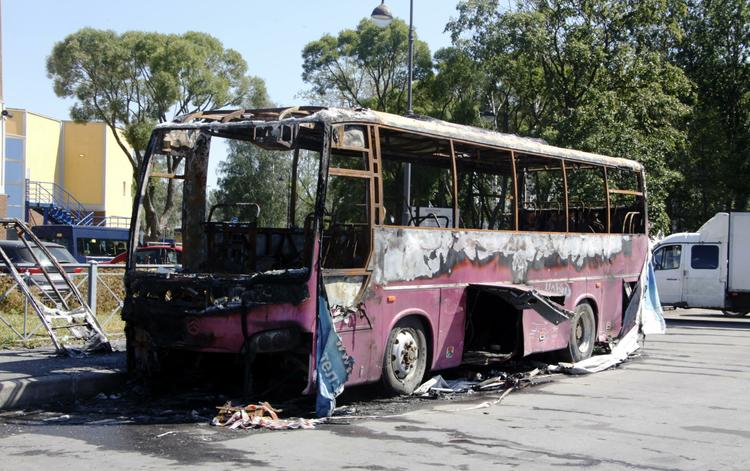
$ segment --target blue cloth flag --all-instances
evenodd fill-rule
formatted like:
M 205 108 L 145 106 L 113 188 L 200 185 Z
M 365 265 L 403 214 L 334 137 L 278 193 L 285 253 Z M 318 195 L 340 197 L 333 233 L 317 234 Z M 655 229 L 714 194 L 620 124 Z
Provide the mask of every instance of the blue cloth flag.
M 327 301 L 323 296 L 319 296 L 317 319 L 316 363 L 317 383 L 316 413 L 318 417 L 330 417 L 335 409 L 335 398 L 343 392 L 345 384 L 353 367 L 354 359 L 348 355 L 339 336 L 335 331 L 331 314 Z

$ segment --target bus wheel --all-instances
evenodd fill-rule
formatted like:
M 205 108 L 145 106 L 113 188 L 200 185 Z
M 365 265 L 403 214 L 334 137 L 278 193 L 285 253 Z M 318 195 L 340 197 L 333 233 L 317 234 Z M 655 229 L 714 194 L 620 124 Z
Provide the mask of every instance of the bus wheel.
M 565 362 L 569 362 L 574 363 L 590 357 L 592 353 L 595 342 L 596 332 L 596 325 L 594 313 L 592 307 L 586 303 L 580 303 L 574 310 L 575 315 L 571 320 L 571 331 L 568 347 L 560 351 L 560 359 Z
M 748 314 L 748 312 L 734 311 L 723 310 L 722 313 L 723 311 L 724 316 L 735 318 L 739 318 L 744 317 Z
M 411 394 L 421 383 L 426 371 L 427 355 L 427 343 L 422 324 L 417 319 L 407 318 L 399 323 L 390 333 L 386 345 L 384 356 L 382 383 L 387 393 L 392 394 Z

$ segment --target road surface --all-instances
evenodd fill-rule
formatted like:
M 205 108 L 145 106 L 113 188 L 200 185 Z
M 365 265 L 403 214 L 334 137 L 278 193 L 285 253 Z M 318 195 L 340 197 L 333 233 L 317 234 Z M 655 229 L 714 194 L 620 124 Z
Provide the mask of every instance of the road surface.
M 412 403 L 397 402 L 397 416 L 368 419 L 353 419 L 338 425 L 326 424 L 314 430 L 281 431 L 234 431 L 208 426 L 206 416 L 221 398 L 186 395 L 175 405 L 166 400 L 129 403 L 117 397 L 97 400 L 68 411 L 37 410 L 0 415 L 0 446 L 3 470 L 30 469 L 80 470 L 93 469 L 240 469 L 341 469 L 358 470 L 423 469 L 436 470 L 491 469 L 700 470 L 750 469 L 750 401 L 746 400 L 750 383 L 750 318 L 725 322 L 718 317 L 717 322 L 671 321 L 668 335 L 649 337 L 640 356 L 611 371 L 584 377 L 556 376 L 553 382 L 511 393 L 498 405 L 476 408 L 484 402 L 494 400 L 496 393 L 459 400 L 440 400 Z M 387 415 L 381 399 L 371 411 Z

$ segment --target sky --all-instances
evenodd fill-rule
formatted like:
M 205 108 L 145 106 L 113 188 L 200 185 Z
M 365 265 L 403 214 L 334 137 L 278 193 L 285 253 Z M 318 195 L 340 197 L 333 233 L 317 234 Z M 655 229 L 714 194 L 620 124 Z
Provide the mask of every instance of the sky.
M 57 119 L 68 119 L 72 100 L 57 98 L 46 72 L 46 60 L 55 43 L 83 27 L 114 30 L 119 33 L 131 30 L 155 31 L 165 33 L 206 32 L 218 38 L 225 47 L 237 50 L 247 61 L 250 74 L 265 79 L 270 99 L 280 106 L 301 104 L 298 94 L 307 88 L 301 78 L 302 68 L 301 51 L 305 45 L 327 33 L 336 34 L 343 29 L 354 28 L 362 18 L 368 17 L 380 0 L 289 0 L 285 1 L 227 0 L 214 2 L 193 0 L 64 0 L 2 0 L 3 93 L 6 107 L 21 108 Z M 432 52 L 450 45 L 450 36 L 443 31 L 450 18 L 457 16 L 455 0 L 414 0 L 414 25 L 418 37 L 428 43 Z M 394 16 L 409 21 L 409 0 L 387 0 Z M 215 185 L 217 159 L 211 162 L 209 186 Z
M 250 74 L 265 78 L 272 101 L 282 105 L 299 104 L 296 95 L 306 87 L 301 78 L 301 52 L 305 44 L 327 33 L 336 34 L 343 29 L 354 28 L 361 19 L 368 16 L 380 0 L 289 0 L 285 1 L 227 0 L 216 2 L 189 0 L 130 0 L 126 1 L 86 0 L 2 0 L 4 94 L 6 106 L 22 108 L 59 119 L 66 119 L 72 102 L 56 97 L 46 73 L 46 59 L 55 43 L 84 26 L 119 31 L 138 30 L 177 33 L 188 31 L 203 31 L 215 36 L 227 47 L 239 51 L 248 63 Z M 433 52 L 450 44 L 450 37 L 443 32 L 447 22 L 456 15 L 455 0 L 415 0 L 414 5 L 415 29 L 419 38 L 426 41 Z M 394 15 L 408 21 L 410 3 L 406 0 L 388 0 Z

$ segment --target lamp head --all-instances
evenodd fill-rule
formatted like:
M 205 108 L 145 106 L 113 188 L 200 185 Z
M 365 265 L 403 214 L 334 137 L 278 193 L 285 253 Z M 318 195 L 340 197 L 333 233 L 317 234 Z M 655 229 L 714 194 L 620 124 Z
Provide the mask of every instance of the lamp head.
M 385 5 L 384 0 L 382 0 L 381 4 L 376 7 L 371 14 L 371 18 L 374 23 L 378 26 L 383 28 L 388 26 L 393 20 L 393 16 L 389 7 Z

